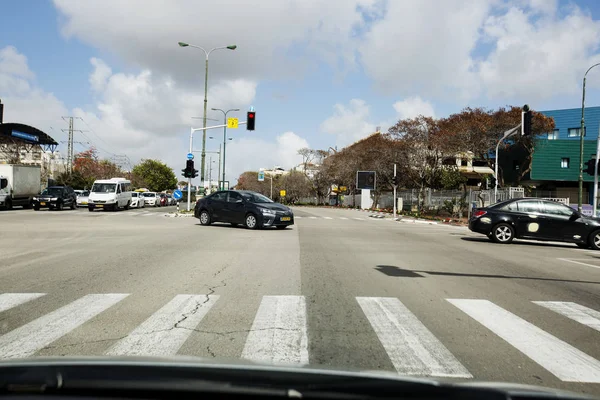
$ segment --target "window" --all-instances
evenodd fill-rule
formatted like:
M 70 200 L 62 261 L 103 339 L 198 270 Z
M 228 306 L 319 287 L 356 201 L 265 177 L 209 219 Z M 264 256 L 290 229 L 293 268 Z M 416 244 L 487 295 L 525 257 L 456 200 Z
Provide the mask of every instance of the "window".
M 212 200 L 219 201 L 226 201 L 227 197 L 227 192 L 217 192 L 212 196 Z
M 547 139 L 550 140 L 557 140 L 559 137 L 559 129 L 554 129 L 553 132 L 548 133 L 547 135 Z
M 570 158 L 561 158 L 561 168 L 569 168 L 570 160 Z
M 540 205 L 540 201 L 534 200 L 524 200 L 518 202 L 518 210 L 522 212 L 533 213 L 539 213 L 541 209 Z
M 568 131 L 568 137 L 579 137 L 581 129 L 579 128 L 569 128 Z M 584 136 L 586 136 L 586 127 L 584 131 Z
M 564 216 L 570 217 L 573 213 L 574 210 L 569 207 L 557 202 L 551 202 L 547 201 L 543 203 L 545 210 L 545 214 Z
M 228 202 L 230 203 L 234 203 L 243 202 L 241 195 L 235 192 L 229 192 Z

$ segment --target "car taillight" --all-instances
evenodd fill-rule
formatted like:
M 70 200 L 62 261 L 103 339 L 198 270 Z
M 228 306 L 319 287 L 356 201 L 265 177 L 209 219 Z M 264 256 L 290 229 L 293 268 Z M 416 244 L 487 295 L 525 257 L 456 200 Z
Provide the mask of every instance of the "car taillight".
M 486 214 L 487 212 L 482 210 L 478 210 L 474 212 L 473 215 L 474 218 L 478 218 Z

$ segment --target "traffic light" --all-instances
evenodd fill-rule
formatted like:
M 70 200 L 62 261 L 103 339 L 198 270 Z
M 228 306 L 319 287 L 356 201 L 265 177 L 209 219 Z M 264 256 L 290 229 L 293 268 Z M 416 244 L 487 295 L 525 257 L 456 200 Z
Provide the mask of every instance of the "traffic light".
M 496 178 L 492 175 L 489 179 L 490 184 L 489 187 L 491 189 L 495 188 L 497 184 L 497 182 Z
M 182 169 L 183 175 L 184 177 L 189 178 L 195 177 L 194 174 L 195 173 L 199 172 L 198 171 L 194 169 L 194 161 L 192 160 L 187 160 L 186 165 L 186 167 L 183 171 Z
M 586 160 L 585 166 L 586 164 L 585 172 L 590 175 L 593 176 L 594 176 L 595 172 L 595 159 L 591 159 L 587 161 Z
M 394 176 L 392 179 L 392 183 L 395 187 L 396 186 L 399 184 L 400 180 L 398 176 Z
M 527 104 L 523 108 L 522 130 L 522 136 L 530 136 L 532 133 L 532 113 Z
M 255 121 L 256 113 L 253 111 L 248 111 L 247 114 L 247 130 L 252 131 L 256 130 L 255 129 Z
M 198 175 L 198 170 L 196 169 L 192 169 L 191 171 L 191 175 L 190 177 L 192 178 L 196 178 Z

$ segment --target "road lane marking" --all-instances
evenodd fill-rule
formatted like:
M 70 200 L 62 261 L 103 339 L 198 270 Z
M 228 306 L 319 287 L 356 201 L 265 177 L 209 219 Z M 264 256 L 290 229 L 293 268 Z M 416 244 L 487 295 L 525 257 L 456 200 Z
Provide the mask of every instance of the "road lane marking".
M 358 297 L 356 299 L 373 328 L 396 370 L 402 375 L 473 378 L 467 370 L 452 354 L 421 322 L 416 316 L 412 313 L 396 298 Z
M 181 294 L 176 296 L 168 303 L 156 312 L 124 338 L 119 341 L 107 351 L 106 355 L 116 355 L 169 356 L 175 355 L 193 331 L 218 299 L 219 295 L 185 295 Z
M 325 219 L 330 220 L 334 219 L 331 217 L 322 217 Z
M 17 306 L 38 298 L 45 295 L 45 293 L 5 293 L 0 295 L 0 312 L 5 311 Z
M 304 217 L 300 216 L 296 216 L 293 218 L 297 219 L 301 219 Z
M 315 216 L 311 216 L 308 218 L 313 219 L 317 219 L 317 217 Z
M 252 328 L 248 335 L 241 357 L 247 359 L 272 363 L 305 364 L 309 363 L 306 311 L 306 302 L 304 296 L 264 296 L 261 302 L 253 323 Z
M 569 262 L 586 266 L 598 269 L 600 269 L 600 266 L 590 264 L 579 261 L 577 261 L 578 259 L 559 258 L 557 258 L 558 260 L 565 261 Z
M 544 301 L 532 301 L 536 304 L 539 305 L 589 327 L 600 332 L 600 312 L 572 302 Z
M 563 381 L 573 382 L 600 383 L 600 362 L 570 345 L 517 316 L 487 300 L 471 299 L 446 299 L 451 303 L 537 363 Z
M 81 325 L 125 298 L 129 294 L 89 294 L 77 300 L 6 334 L 0 337 L 0 358 L 24 358 L 32 355 Z
M 339 217 L 339 219 L 345 220 L 349 220 L 348 219 L 347 217 Z
M 357 217 L 353 217 L 354 220 L 361 220 L 361 221 L 365 219 L 363 218 Z

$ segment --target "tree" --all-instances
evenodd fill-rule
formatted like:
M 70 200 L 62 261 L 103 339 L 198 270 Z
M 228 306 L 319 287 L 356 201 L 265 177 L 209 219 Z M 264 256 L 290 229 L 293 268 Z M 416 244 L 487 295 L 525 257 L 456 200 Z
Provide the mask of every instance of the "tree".
M 310 196 L 312 187 L 311 182 L 304 173 L 296 171 L 290 171 L 288 175 L 283 175 L 277 184 L 277 193 L 282 189 L 286 190 L 285 201 L 293 204 L 297 202 L 302 198 Z
M 177 178 L 172 169 L 160 161 L 151 159 L 147 159 L 133 167 L 132 173 L 136 180 L 138 179 L 151 191 L 159 192 L 176 188 L 177 182 Z
M 270 177 L 265 175 L 265 180 L 261 182 L 258 181 L 258 172 L 252 171 L 246 171 L 241 174 L 235 187 L 240 190 L 249 190 L 257 192 L 262 194 L 266 196 L 270 196 Z

